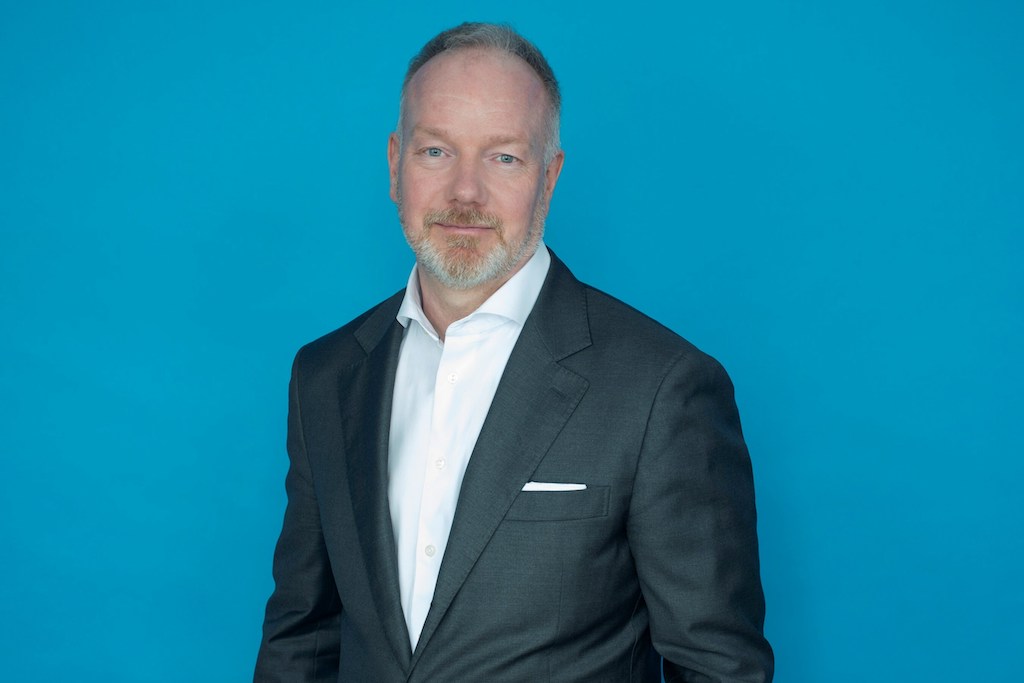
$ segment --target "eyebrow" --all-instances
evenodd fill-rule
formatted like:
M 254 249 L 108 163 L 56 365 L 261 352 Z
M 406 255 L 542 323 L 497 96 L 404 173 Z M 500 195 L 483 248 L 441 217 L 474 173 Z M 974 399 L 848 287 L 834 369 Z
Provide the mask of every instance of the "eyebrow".
M 529 145 L 528 140 L 512 135 L 494 135 L 487 138 L 487 144 L 518 144 Z M 413 130 L 413 135 L 422 134 L 447 140 L 451 138 L 446 130 L 431 127 L 421 126 L 415 126 Z

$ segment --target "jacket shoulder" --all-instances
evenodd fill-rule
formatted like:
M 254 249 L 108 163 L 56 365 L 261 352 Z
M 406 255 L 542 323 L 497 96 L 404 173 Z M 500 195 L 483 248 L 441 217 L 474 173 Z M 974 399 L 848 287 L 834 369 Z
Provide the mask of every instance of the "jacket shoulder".
M 344 325 L 302 346 L 297 353 L 295 362 L 297 367 L 326 369 L 344 367 L 362 359 L 396 320 L 396 315 L 404 294 L 404 289 L 400 291 L 362 313 Z
M 628 304 L 592 286 L 583 284 L 587 303 L 587 314 L 594 346 L 607 348 L 621 354 L 649 361 L 658 358 L 668 361 L 685 357 L 691 362 L 701 365 L 718 366 L 717 361 L 676 332 Z

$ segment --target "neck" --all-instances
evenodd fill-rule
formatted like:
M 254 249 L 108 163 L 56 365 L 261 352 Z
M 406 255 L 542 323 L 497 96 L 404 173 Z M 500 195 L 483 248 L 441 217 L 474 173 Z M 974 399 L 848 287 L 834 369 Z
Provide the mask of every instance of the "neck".
M 445 287 L 419 267 L 418 276 L 423 312 L 443 342 L 449 324 L 468 316 L 475 311 L 511 277 L 512 273 L 498 281 L 484 283 L 478 287 L 466 290 L 456 290 Z
M 521 256 L 517 263 L 506 274 L 469 289 L 453 289 L 444 285 L 419 264 L 416 268 L 422 308 L 425 315 L 443 342 L 449 325 L 473 313 L 498 290 L 529 263 L 539 248 L 539 244 L 533 244 L 529 252 Z

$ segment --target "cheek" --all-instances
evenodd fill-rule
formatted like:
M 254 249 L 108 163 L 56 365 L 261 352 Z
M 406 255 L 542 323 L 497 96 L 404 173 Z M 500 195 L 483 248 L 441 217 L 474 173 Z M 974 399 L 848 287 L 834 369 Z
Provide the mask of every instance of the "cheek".
M 436 179 L 427 174 L 417 173 L 413 170 L 405 169 L 398 175 L 398 187 L 403 203 L 410 209 L 417 207 L 429 207 L 432 202 L 437 200 L 438 191 Z
M 536 189 L 526 201 L 528 205 L 528 219 L 532 222 L 539 218 L 543 218 L 547 211 L 547 199 L 542 186 Z
M 506 189 L 500 196 L 505 209 L 510 213 L 520 216 L 532 216 L 543 197 L 542 188 L 535 183 L 521 184 Z

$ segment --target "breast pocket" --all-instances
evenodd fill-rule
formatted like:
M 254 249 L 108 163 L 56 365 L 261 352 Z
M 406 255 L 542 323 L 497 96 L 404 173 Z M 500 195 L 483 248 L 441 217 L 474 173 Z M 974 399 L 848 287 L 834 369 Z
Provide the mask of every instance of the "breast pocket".
M 609 486 L 588 486 L 588 489 L 573 491 L 520 491 L 505 517 L 506 520 L 525 521 L 560 521 L 579 520 L 604 516 L 608 514 Z

